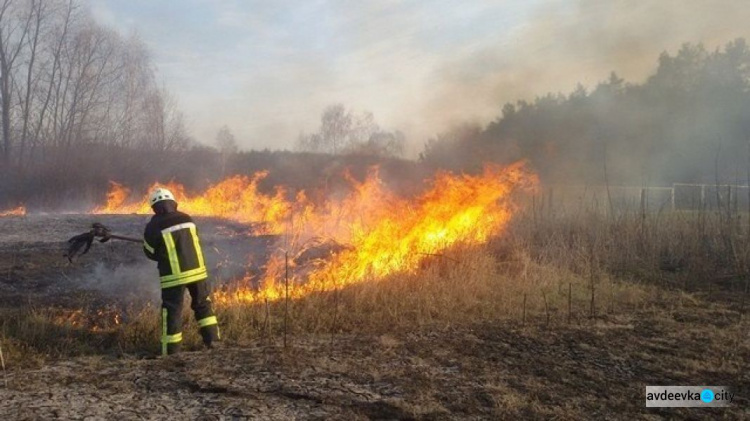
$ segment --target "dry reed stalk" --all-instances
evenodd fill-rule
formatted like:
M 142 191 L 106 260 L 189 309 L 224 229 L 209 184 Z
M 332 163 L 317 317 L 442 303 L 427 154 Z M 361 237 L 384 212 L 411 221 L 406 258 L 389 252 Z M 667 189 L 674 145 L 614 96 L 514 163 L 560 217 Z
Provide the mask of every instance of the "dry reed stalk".
M 740 318 L 741 320 L 744 315 L 745 311 L 745 306 L 746 298 L 748 294 L 748 289 L 750 282 L 750 278 L 746 277 L 745 281 L 744 290 L 741 301 L 740 310 Z
M 6 389 L 8 388 L 8 384 L 7 375 L 4 358 L 2 349 L 2 345 L 0 343 L 0 362 L 2 366 L 3 373 L 4 383 Z
M 270 322 L 271 324 L 270 315 L 270 310 L 268 298 L 265 298 L 265 319 L 263 325 L 263 330 L 267 338 L 270 338 Z
M 568 319 L 567 321 L 569 325 L 571 323 L 572 311 L 572 283 L 569 283 L 568 300 Z
M 592 258 L 592 262 L 590 270 L 590 289 L 591 293 L 590 304 L 590 318 L 595 318 L 595 284 L 596 278 L 594 266 L 593 262 L 593 258 Z M 592 249 L 592 256 L 593 256 L 593 247 Z
M 333 291 L 334 299 L 334 311 L 333 315 L 331 332 L 330 345 L 333 346 L 336 332 L 338 329 L 338 323 L 339 301 L 339 287 L 336 281 L 336 277 L 332 278 L 334 289 L 334 293 Z
M 287 341 L 288 319 L 289 297 L 289 274 L 288 267 L 289 269 L 288 260 L 288 250 L 285 253 L 285 299 L 284 318 L 283 327 L 284 331 L 283 336 L 283 345 L 286 350 L 287 347 Z

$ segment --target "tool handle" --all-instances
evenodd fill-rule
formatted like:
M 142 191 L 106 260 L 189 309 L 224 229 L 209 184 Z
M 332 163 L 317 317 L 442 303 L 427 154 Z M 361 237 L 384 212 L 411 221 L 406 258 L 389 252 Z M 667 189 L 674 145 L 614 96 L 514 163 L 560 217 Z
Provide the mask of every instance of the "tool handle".
M 108 237 L 112 239 L 122 240 L 131 242 L 142 243 L 144 239 L 113 234 L 109 234 Z

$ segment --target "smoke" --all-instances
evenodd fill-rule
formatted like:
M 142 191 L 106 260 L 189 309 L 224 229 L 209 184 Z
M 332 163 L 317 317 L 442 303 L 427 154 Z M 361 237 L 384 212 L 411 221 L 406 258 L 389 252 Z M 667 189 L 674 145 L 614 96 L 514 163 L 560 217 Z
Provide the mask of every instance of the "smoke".
M 579 82 L 589 88 L 607 78 L 611 70 L 630 82 L 643 82 L 656 67 L 659 54 L 664 51 L 676 52 L 683 43 L 703 43 L 710 51 L 738 37 L 750 37 L 750 10 L 745 2 L 736 0 L 704 1 L 653 0 L 643 1 L 616 0 L 604 2 L 593 0 L 563 1 L 544 1 L 528 19 L 528 23 L 507 35 L 508 40 L 501 42 L 494 40 L 466 49 L 436 69 L 435 83 L 423 104 L 418 106 L 424 113 L 418 124 L 411 123 L 413 138 L 422 138 L 446 129 L 446 125 L 470 122 L 486 123 L 498 117 L 503 104 L 521 99 L 530 100 L 550 92 L 570 92 Z M 402 120 L 396 125 L 410 125 L 409 120 Z
M 83 271 L 75 276 L 75 287 L 85 290 L 95 291 L 107 298 L 122 304 L 153 302 L 158 303 L 160 299 L 160 286 L 156 263 L 145 258 L 140 248 L 129 243 L 118 243 L 114 244 L 95 244 L 90 254 L 81 258 L 92 262 Z M 207 218 L 197 218 L 203 251 L 212 285 L 216 287 L 242 279 L 247 276 L 256 279 L 261 275 L 278 239 L 274 236 L 253 236 L 250 227 L 239 224 Z M 141 217 L 137 216 L 122 217 L 107 218 L 108 225 L 122 229 L 134 226 Z
M 408 140 L 407 155 L 414 158 L 422 149 L 424 141 L 456 125 L 466 123 L 486 124 L 499 116 L 502 104 L 551 92 L 569 92 L 579 83 L 591 87 L 614 71 L 630 82 L 641 82 L 650 74 L 661 51 L 676 51 L 684 42 L 703 43 L 711 50 L 737 37 L 749 37 L 750 10 L 743 1 L 613 0 L 551 0 L 491 2 L 485 0 L 413 2 L 379 1 L 350 1 L 306 2 L 294 0 L 278 2 L 190 2 L 183 8 L 166 3 L 124 6 L 92 0 L 94 18 L 125 33 L 136 30 L 153 50 L 161 78 L 176 92 L 196 140 L 211 145 L 220 127 L 227 124 L 234 133 L 241 149 L 291 149 L 301 132 L 313 133 L 326 106 L 342 102 L 347 108 L 370 111 L 384 128 L 403 131 Z M 206 16 L 206 24 L 194 25 L 195 15 Z
M 144 259 L 144 261 L 133 263 L 120 263 L 113 266 L 100 262 L 95 263 L 90 271 L 79 276 L 76 282 L 80 288 L 99 292 L 104 296 L 115 300 L 121 303 L 146 302 L 157 302 L 160 298 L 160 292 L 157 273 L 153 263 Z

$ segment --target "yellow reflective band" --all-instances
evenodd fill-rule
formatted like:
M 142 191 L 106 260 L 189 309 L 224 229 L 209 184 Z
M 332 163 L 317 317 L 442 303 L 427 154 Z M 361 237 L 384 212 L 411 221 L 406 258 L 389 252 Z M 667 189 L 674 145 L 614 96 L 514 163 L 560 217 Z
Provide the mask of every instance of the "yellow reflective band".
M 195 224 L 191 222 L 187 222 L 189 223 L 184 223 L 175 225 L 164 229 L 161 231 L 162 233 L 167 232 L 172 232 L 184 229 L 188 229 L 192 227 L 194 228 Z
M 161 288 L 163 289 L 170 288 L 176 286 L 183 285 L 195 282 L 202 281 L 206 279 L 206 274 L 200 274 L 194 276 L 176 280 L 161 283 Z
M 164 339 L 167 335 L 167 309 L 162 307 L 162 355 L 165 356 L 167 355 L 167 343 Z
M 164 239 L 168 254 L 170 263 L 171 271 L 174 274 L 178 274 L 181 272 L 178 258 L 176 246 L 173 238 L 171 232 L 163 232 L 162 235 Z
M 200 320 L 198 320 L 198 323 L 199 327 L 204 327 L 218 324 L 218 322 L 216 316 L 211 316 Z
M 143 243 L 143 247 L 152 254 L 155 254 L 155 249 L 149 245 L 147 241 L 144 239 Z
M 198 258 L 199 268 L 203 268 L 205 266 L 204 261 L 203 255 L 198 237 L 197 232 L 195 225 L 193 225 L 189 228 L 191 234 L 195 250 Z
M 206 267 L 199 267 L 201 268 L 192 269 L 184 272 L 161 276 L 160 279 L 163 284 L 165 282 L 177 280 L 202 274 L 207 275 Z
M 163 342 L 168 344 L 171 343 L 177 343 L 182 341 L 183 339 L 181 331 L 180 333 L 175 334 L 171 335 L 167 335 L 162 338 Z

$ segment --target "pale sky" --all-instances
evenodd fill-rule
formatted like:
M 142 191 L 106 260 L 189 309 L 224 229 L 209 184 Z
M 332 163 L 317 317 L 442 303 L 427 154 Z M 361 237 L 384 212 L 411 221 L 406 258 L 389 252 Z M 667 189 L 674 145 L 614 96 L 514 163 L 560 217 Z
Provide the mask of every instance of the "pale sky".
M 499 116 L 503 103 L 552 91 L 570 92 L 578 82 L 591 87 L 614 70 L 629 80 L 640 81 L 654 68 L 660 51 L 674 52 L 682 42 L 703 42 L 713 48 L 745 34 L 750 9 L 743 0 L 611 0 L 452 0 L 409 1 L 389 0 L 299 0 L 89 0 L 95 19 L 127 35 L 135 31 L 150 48 L 159 79 L 174 95 L 196 141 L 212 144 L 220 127 L 227 124 L 243 149 L 291 149 L 300 132 L 316 131 L 323 108 L 337 102 L 357 111 L 371 111 L 381 127 L 402 130 L 409 140 L 411 155 L 419 151 L 427 139 L 459 122 L 471 121 L 484 124 Z

